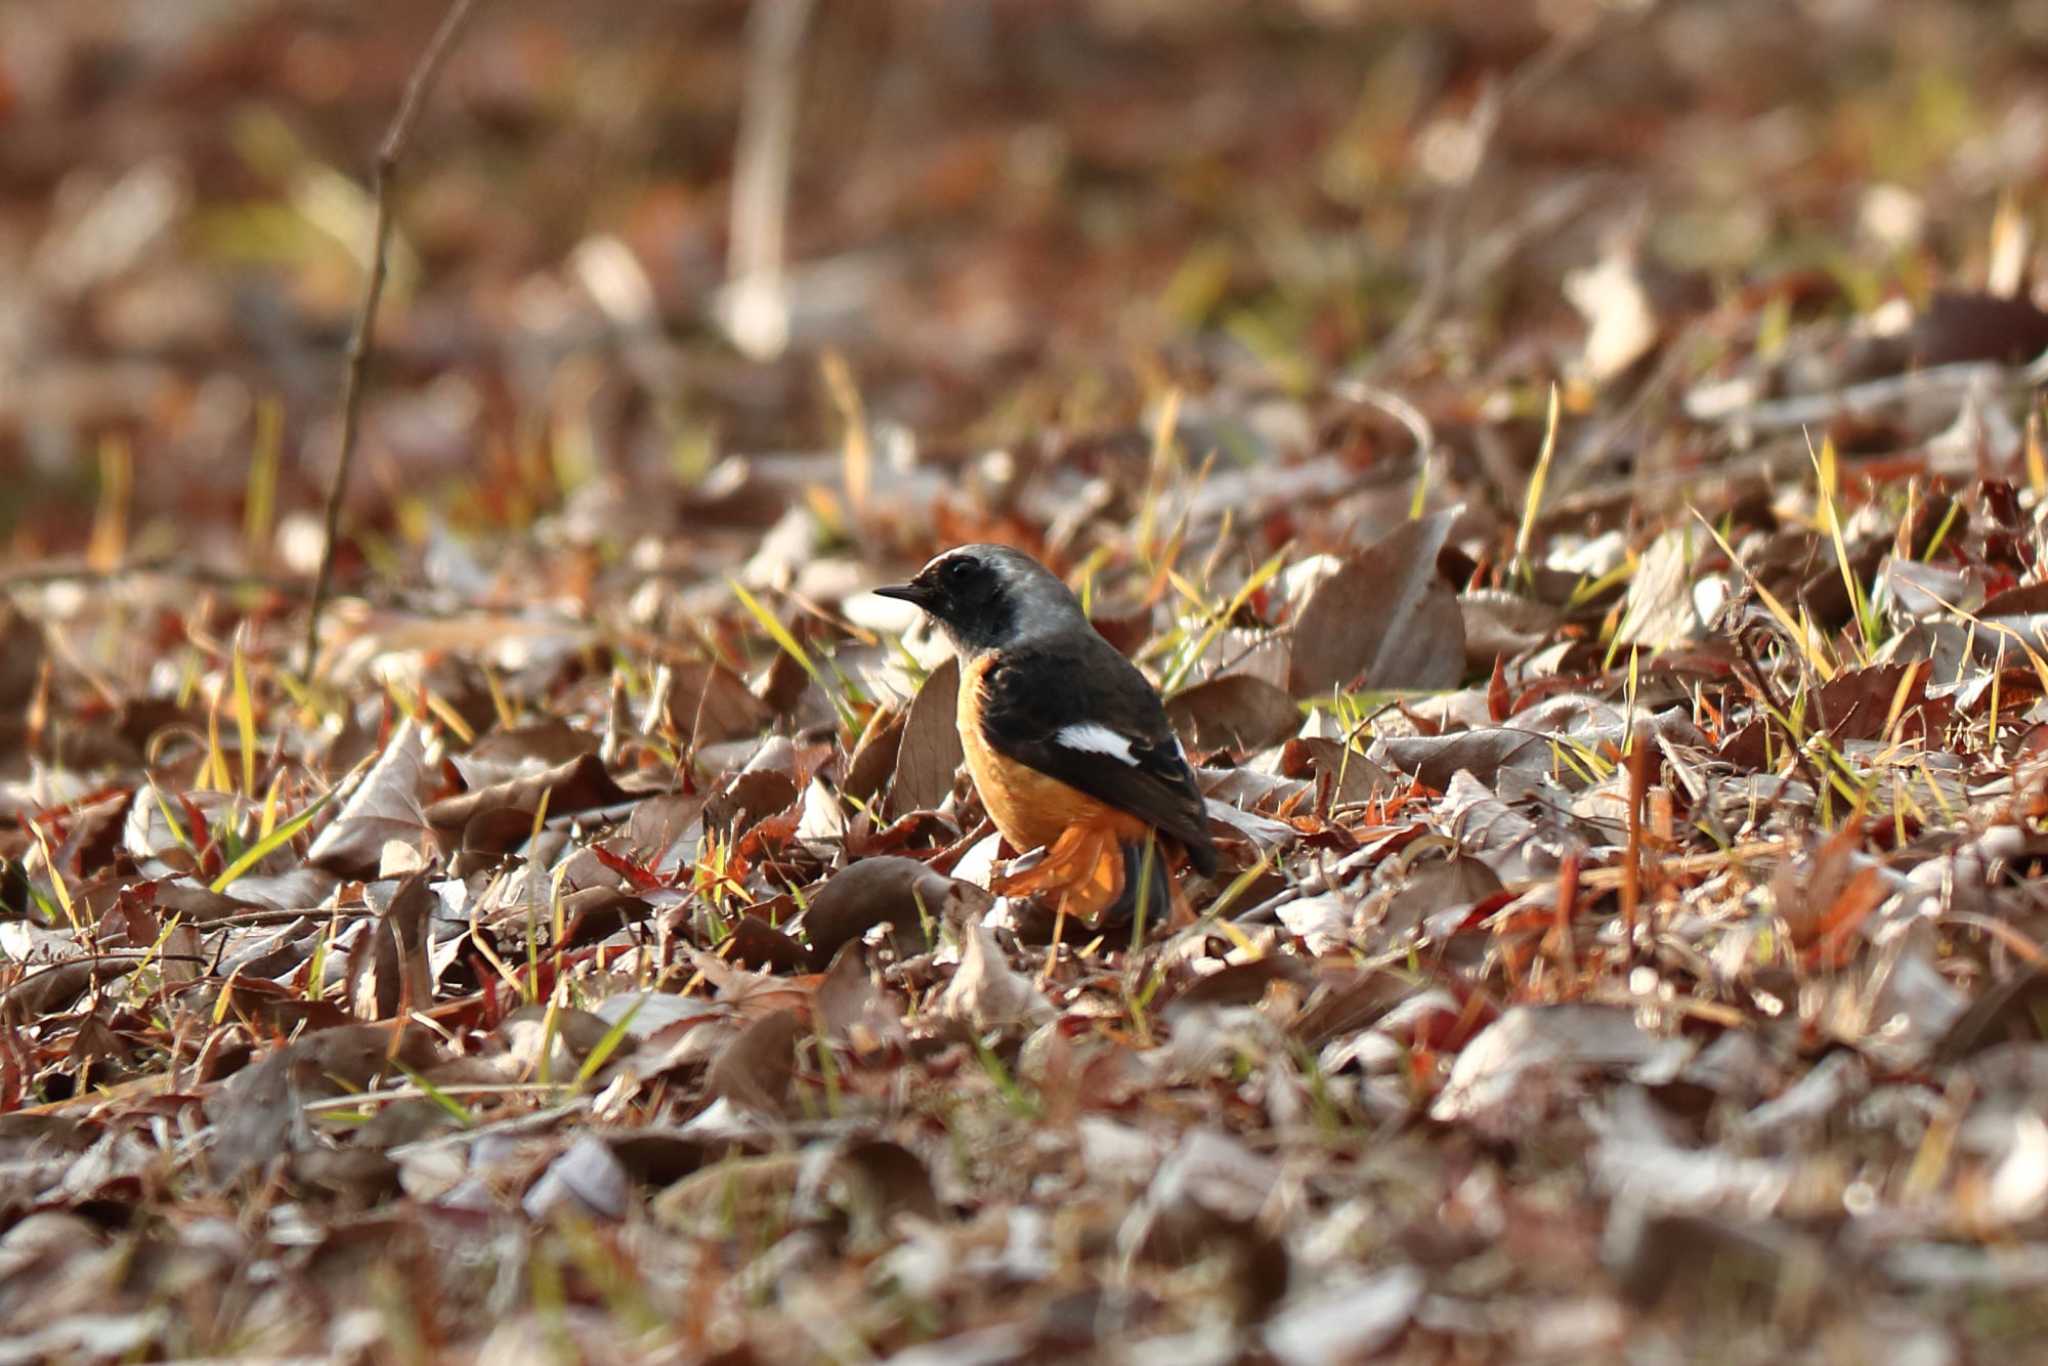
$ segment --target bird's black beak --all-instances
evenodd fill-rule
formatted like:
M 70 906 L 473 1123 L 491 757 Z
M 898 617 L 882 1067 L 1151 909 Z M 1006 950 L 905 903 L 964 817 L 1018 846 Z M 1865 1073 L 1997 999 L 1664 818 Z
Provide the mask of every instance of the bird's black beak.
M 872 590 L 877 596 L 905 601 L 924 609 L 929 610 L 933 595 L 930 590 L 915 583 L 908 583 L 900 585 L 879 587 Z

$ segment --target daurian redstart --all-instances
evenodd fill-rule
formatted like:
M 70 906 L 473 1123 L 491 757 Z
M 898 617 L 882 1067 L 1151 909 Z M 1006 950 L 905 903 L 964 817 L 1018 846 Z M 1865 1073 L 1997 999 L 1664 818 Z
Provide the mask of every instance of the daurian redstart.
M 1203 798 L 1157 693 L 1143 674 L 1092 627 L 1079 602 L 1060 579 L 1023 552 L 995 545 L 968 545 L 940 554 L 906 584 L 876 590 L 880 595 L 911 602 L 935 618 L 955 646 L 962 665 L 957 721 L 969 769 L 984 806 L 1003 837 L 1019 852 L 1045 847 L 1047 870 L 1033 886 L 1060 890 L 1066 906 L 1084 916 L 1130 908 L 1153 832 L 1168 838 L 1154 861 L 1154 887 L 1163 888 L 1166 857 L 1176 847 L 1204 876 L 1216 872 L 1217 855 L 1208 833 Z

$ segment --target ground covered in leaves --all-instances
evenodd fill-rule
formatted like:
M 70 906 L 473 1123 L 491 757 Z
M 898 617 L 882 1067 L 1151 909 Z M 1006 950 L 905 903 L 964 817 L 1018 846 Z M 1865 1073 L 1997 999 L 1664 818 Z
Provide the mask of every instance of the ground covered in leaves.
M 366 165 L 438 15 L 429 5 L 70 3 L 0 9 L 0 1112 L 0 1362 L 213 1358 L 351 1361 L 1945 1362 L 2038 1360 L 2048 1321 L 2048 566 L 2048 465 L 2038 429 L 2048 13 L 2040 3 L 1212 3 L 480 4 L 400 164 L 391 280 L 331 609 L 302 658 L 347 330 L 368 262 Z M 1207 793 L 1224 869 L 1131 921 L 1073 925 L 1001 890 L 1007 859 L 958 765 L 952 662 L 911 610 L 868 593 L 947 545 L 986 538 L 1026 546 L 1077 585 L 1102 631 L 1159 681 Z

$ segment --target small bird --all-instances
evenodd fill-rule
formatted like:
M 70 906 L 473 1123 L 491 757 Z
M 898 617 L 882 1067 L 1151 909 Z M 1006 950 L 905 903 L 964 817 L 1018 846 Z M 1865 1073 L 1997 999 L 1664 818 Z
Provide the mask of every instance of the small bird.
M 1216 872 L 1217 855 L 1207 830 L 1204 800 L 1157 692 L 1140 671 L 1093 628 L 1077 599 L 1059 578 L 1026 554 L 1006 547 L 976 543 L 941 553 L 906 584 L 876 590 L 879 595 L 913 603 L 935 619 L 955 646 L 962 666 L 957 723 L 970 772 L 986 810 L 1005 839 L 1020 853 L 1042 847 L 1046 858 L 1029 889 L 1061 888 L 1062 909 L 1083 916 L 1128 913 L 1134 902 L 1147 844 L 1155 831 L 1166 836 L 1204 876 Z M 1166 888 L 1164 859 L 1153 859 L 1155 891 Z

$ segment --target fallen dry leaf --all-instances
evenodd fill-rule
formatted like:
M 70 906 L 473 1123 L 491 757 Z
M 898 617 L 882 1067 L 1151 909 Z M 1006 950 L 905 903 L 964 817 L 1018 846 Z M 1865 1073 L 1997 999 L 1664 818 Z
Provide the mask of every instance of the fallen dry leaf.
M 801 924 L 816 965 L 828 963 L 845 944 L 860 938 L 877 925 L 890 924 L 909 942 L 922 942 L 926 934 L 987 910 L 991 900 L 984 891 L 943 875 L 915 859 L 881 856 L 862 860 L 842 870 L 810 894 Z
M 765 1118 L 780 1116 L 793 1079 L 795 1043 L 806 1032 L 800 1018 L 793 1010 L 778 1010 L 753 1020 L 727 1043 L 711 1065 L 705 1079 L 706 1091 Z
M 1290 697 L 1277 686 L 1250 675 L 1229 675 L 1196 685 L 1175 695 L 1167 704 L 1167 716 L 1185 743 L 1202 752 L 1230 749 L 1250 754 L 1288 739 L 1299 727 L 1303 716 Z
M 2048 605 L 2037 195 L 2042 142 L 2037 5 L 1072 4 L 648 7 L 478 6 L 425 67 L 442 7 L 265 5 L 0 7 L 0 477 L 0 1359 L 523 1360 L 567 1342 L 589 1359 L 968 1361 L 2026 1360 L 2047 1306 L 2044 961 L 2048 961 Z M 1021 546 L 1068 580 L 1107 640 L 1170 687 L 1224 865 L 1136 924 L 1096 916 L 1132 869 L 1089 833 L 1009 864 L 961 767 L 952 648 L 931 620 L 869 591 L 970 540 Z M 391 230 L 360 367 L 329 365 L 365 309 L 376 221 Z M 384 187 L 362 173 L 413 88 Z
M 939 1010 L 946 1017 L 966 1023 L 978 1030 L 1009 1028 L 1042 1021 L 1054 1014 L 1050 1003 L 1029 977 L 1010 968 L 989 930 L 975 923 L 966 927 L 962 956 L 939 1001 Z
M 930 671 L 905 717 L 886 809 L 894 816 L 938 807 L 952 792 L 956 774 L 965 759 L 957 728 L 956 711 L 959 671 L 957 660 L 949 659 Z
M 337 816 L 316 835 L 308 852 L 308 862 L 343 875 L 360 875 L 377 871 L 386 843 L 394 841 L 416 849 L 426 843 L 427 823 L 421 804 L 426 784 L 423 740 L 417 727 L 409 719 L 401 723 L 377 759 L 349 794 Z
M 1436 559 L 1456 519 L 1456 512 L 1441 512 L 1404 524 L 1387 537 L 1345 561 L 1334 574 L 1319 584 L 1292 621 L 1288 690 L 1299 699 L 1360 686 L 1376 690 L 1432 689 L 1456 686 L 1464 671 L 1464 627 L 1453 586 L 1440 573 Z

